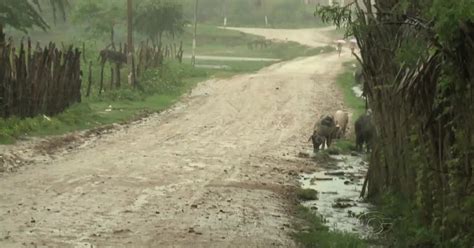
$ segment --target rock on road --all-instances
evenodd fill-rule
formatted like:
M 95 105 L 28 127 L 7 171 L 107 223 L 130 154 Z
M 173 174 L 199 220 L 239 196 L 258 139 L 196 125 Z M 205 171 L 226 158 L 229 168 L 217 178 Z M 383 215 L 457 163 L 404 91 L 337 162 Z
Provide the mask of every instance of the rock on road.
M 155 115 L 124 130 L 107 135 L 56 159 L 31 165 L 17 172 L 0 176 L 0 247 L 292 247 L 297 246 L 289 235 L 292 218 L 288 213 L 289 203 L 285 195 L 285 187 L 295 185 L 296 181 L 288 172 L 302 167 L 296 155 L 299 151 L 311 150 L 307 138 L 317 116 L 343 108 L 342 96 L 333 81 L 342 68 L 342 63 L 352 57 L 347 51 L 340 57 L 334 52 L 275 64 L 252 74 L 240 75 L 227 79 L 215 79 L 200 83 L 192 92 L 170 110 Z M 301 43 L 318 45 L 327 41 L 321 30 L 307 30 L 292 32 L 290 40 L 307 39 Z M 281 30 L 263 30 L 262 35 L 276 39 L 288 39 L 280 36 Z

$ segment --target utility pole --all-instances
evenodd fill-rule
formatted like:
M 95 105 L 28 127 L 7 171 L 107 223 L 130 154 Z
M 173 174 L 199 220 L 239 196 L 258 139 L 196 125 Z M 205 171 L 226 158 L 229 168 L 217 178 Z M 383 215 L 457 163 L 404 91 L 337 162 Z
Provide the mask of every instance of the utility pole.
M 224 23 L 224 27 L 228 26 L 227 25 L 227 0 L 223 0 L 223 7 Z
M 265 16 L 265 25 L 267 28 L 268 24 L 268 19 L 267 10 L 266 1 L 264 0 L 262 0 L 262 6 Z
M 5 41 L 5 34 L 3 32 L 4 27 L 2 23 L 0 23 L 0 46 L 3 46 Z
M 135 72 L 133 56 L 134 51 L 133 40 L 133 5 L 132 0 L 127 0 L 127 46 L 128 44 L 127 53 L 127 62 L 130 69 L 129 75 L 128 78 L 129 84 L 135 86 Z
M 194 17 L 194 28 L 193 39 L 192 56 L 192 65 L 195 66 L 196 58 L 196 45 L 197 27 L 197 16 L 198 4 L 198 0 L 195 0 Z

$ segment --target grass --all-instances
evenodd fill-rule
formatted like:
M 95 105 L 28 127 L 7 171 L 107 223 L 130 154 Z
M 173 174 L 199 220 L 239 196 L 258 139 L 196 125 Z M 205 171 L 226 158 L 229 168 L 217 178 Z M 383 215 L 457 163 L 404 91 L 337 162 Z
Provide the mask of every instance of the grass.
M 332 149 L 336 149 L 339 153 L 340 154 L 347 154 L 351 152 L 356 150 L 356 148 L 353 140 L 345 139 L 335 140 L 331 148 Z
M 318 199 L 317 194 L 318 193 L 316 190 L 312 189 L 301 189 L 301 188 L 297 190 L 296 194 L 298 199 L 299 199 L 303 201 L 307 201 L 316 200 Z
M 263 6 L 256 5 L 257 1 L 251 0 L 226 1 L 218 0 L 201 0 L 199 3 L 198 15 L 201 22 L 205 22 L 210 24 L 219 25 L 223 25 L 223 16 L 222 10 L 225 9 L 228 19 L 228 26 L 236 26 L 265 27 L 265 21 L 264 16 L 268 16 L 269 27 L 293 28 L 312 27 L 325 25 L 320 19 L 314 15 L 316 5 L 312 4 L 307 5 L 302 1 L 276 0 L 261 1 Z M 192 20 L 194 12 L 194 0 L 184 0 L 184 11 L 187 19 Z M 226 7 L 222 6 L 225 1 Z
M 297 223 L 295 226 L 295 231 L 292 235 L 295 240 L 303 247 L 312 248 L 316 247 L 333 248 L 361 248 L 368 247 L 367 243 L 356 236 L 355 235 L 341 232 L 330 231 L 328 227 L 324 225 L 323 220 L 312 212 L 312 211 L 301 205 L 297 207 L 296 212 Z
M 232 75 L 236 74 L 241 73 L 255 72 L 276 62 L 260 61 L 227 61 L 205 60 L 200 60 L 198 59 L 196 63 L 199 65 L 220 66 L 224 66 L 227 68 L 215 69 L 206 69 L 214 75 L 219 75 L 220 77 L 224 77 L 227 75 Z
M 344 63 L 344 68 L 345 68 L 344 72 L 338 76 L 336 80 L 338 85 L 343 92 L 344 100 L 347 106 L 353 110 L 354 116 L 353 120 L 357 119 L 361 115 L 365 112 L 365 104 L 364 100 L 360 98 L 355 95 L 352 89 L 356 84 L 355 83 L 354 74 L 356 70 L 352 65 L 357 63 L 356 61 Z
M 213 26 L 205 25 L 198 25 L 197 45 L 196 52 L 198 55 L 221 56 L 252 57 L 289 59 L 301 56 L 308 56 L 318 54 L 320 53 L 321 48 L 312 48 L 293 42 L 275 42 L 266 48 L 249 49 L 248 44 L 249 42 L 262 39 L 261 37 L 232 30 L 224 29 Z M 177 38 L 177 40 L 183 40 L 183 44 L 185 53 L 190 53 L 192 45 L 192 28 L 187 27 L 182 36 Z M 326 49 L 335 49 L 327 47 Z M 164 41 L 168 43 L 172 41 Z

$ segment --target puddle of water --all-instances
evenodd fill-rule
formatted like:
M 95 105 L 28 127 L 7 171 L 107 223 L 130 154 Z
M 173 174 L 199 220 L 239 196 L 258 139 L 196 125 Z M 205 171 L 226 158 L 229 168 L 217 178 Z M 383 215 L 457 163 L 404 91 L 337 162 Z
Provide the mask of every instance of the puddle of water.
M 368 166 L 368 165 L 361 157 L 342 155 L 330 156 L 338 161 L 334 168 L 330 168 L 323 171 L 310 174 L 301 174 L 300 181 L 303 189 L 315 189 L 318 193 L 318 199 L 313 201 L 307 201 L 302 204 L 311 209 L 315 209 L 323 218 L 330 229 L 345 232 L 356 234 L 363 238 L 370 237 L 373 233 L 372 228 L 362 223 L 356 216 L 362 213 L 370 212 L 373 207 L 371 204 L 365 203 L 359 198 Z
M 362 98 L 363 92 L 362 87 L 359 85 L 355 85 L 357 86 L 352 87 L 352 89 L 354 93 L 357 97 Z
M 224 65 L 212 65 L 200 64 L 196 64 L 196 67 L 200 68 L 213 69 L 230 69 L 230 66 Z

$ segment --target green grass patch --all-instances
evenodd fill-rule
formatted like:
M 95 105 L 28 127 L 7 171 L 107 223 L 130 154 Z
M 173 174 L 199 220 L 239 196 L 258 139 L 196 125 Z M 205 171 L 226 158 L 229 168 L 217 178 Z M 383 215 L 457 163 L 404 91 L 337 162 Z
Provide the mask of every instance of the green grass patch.
M 223 25 L 223 10 L 225 10 L 229 26 L 248 26 L 257 27 L 255 26 L 265 27 L 266 25 L 264 16 L 268 16 L 268 27 L 275 27 L 296 28 L 320 26 L 324 25 L 320 18 L 314 15 L 315 9 L 315 4 L 306 4 L 302 1 L 276 0 L 261 1 L 249 0 L 223 1 L 221 0 L 199 0 L 198 16 L 200 21 L 216 25 Z M 191 20 L 194 15 L 194 0 L 183 0 L 184 12 L 187 19 Z
M 295 227 L 296 232 L 292 234 L 293 238 L 303 247 L 312 248 L 319 247 L 332 248 L 330 247 L 339 248 L 361 248 L 368 247 L 367 243 L 359 238 L 355 235 L 341 232 L 330 231 L 328 227 L 324 225 L 323 220 L 306 207 L 300 205 L 297 208 L 296 213 L 297 223 Z
M 435 225 L 430 227 L 423 223 L 422 215 L 424 216 L 423 209 L 420 209 L 416 202 L 409 200 L 398 192 L 386 192 L 377 198 L 372 199 L 377 206 L 380 213 L 391 223 L 390 227 L 385 233 L 383 241 L 387 246 L 394 247 L 432 247 L 436 248 L 455 247 L 471 247 L 474 243 L 474 231 L 470 230 L 466 235 L 459 235 L 459 222 L 464 221 L 466 227 L 472 225 L 473 221 L 471 217 L 474 210 L 474 196 L 468 197 L 465 202 L 460 202 L 459 208 L 453 208 L 445 211 L 444 223 L 437 226 Z M 447 230 L 450 235 L 456 236 L 456 238 L 448 239 L 442 237 L 442 232 Z M 445 230 L 442 225 L 446 228 Z
M 346 154 L 356 150 L 354 142 L 352 140 L 344 139 L 339 139 L 341 140 L 337 140 L 333 143 L 331 148 L 337 149 L 339 152 L 340 153 Z
M 317 200 L 318 199 L 317 194 L 318 193 L 316 190 L 312 189 L 301 189 L 301 188 L 297 190 L 296 194 L 298 199 L 302 200 L 303 201 Z
M 361 98 L 357 97 L 354 92 L 352 88 L 356 86 L 354 74 L 357 68 L 353 68 L 353 64 L 357 64 L 357 61 L 351 61 L 343 64 L 344 69 L 343 73 L 339 74 L 336 79 L 336 83 L 341 90 L 343 94 L 345 104 L 350 108 L 353 114 L 348 124 L 353 127 L 355 122 L 365 111 L 365 101 Z M 347 154 L 355 150 L 355 137 L 346 137 L 346 138 L 334 141 L 333 147 L 343 154 Z
M 196 63 L 199 65 L 210 66 L 221 66 L 224 68 L 214 69 L 206 69 L 209 73 L 213 75 L 217 75 L 221 74 L 224 75 L 229 74 L 231 75 L 241 73 L 255 72 L 276 62 L 268 61 L 228 61 L 206 60 L 200 60 L 198 59 Z
M 302 56 L 309 56 L 318 54 L 321 52 L 321 48 L 312 48 L 293 42 L 273 42 L 266 48 L 259 48 L 251 49 L 248 47 L 248 43 L 256 40 L 264 39 L 262 37 L 232 30 L 219 28 L 214 26 L 204 25 L 199 25 L 198 28 L 197 45 L 196 52 L 198 55 L 221 56 L 248 57 L 275 58 L 284 60 Z M 190 53 L 192 45 L 192 28 L 186 28 L 184 34 L 176 39 L 183 40 L 184 49 L 185 53 Z M 335 50 L 335 48 L 329 46 L 322 49 L 324 50 Z
M 342 91 L 344 96 L 344 100 L 347 106 L 352 109 L 354 114 L 352 120 L 355 120 L 361 115 L 365 112 L 365 104 L 364 100 L 356 96 L 352 88 L 356 86 L 355 81 L 354 74 L 356 70 L 352 65 L 358 63 L 355 61 L 349 62 L 344 64 L 345 69 L 343 73 L 338 76 L 336 80 L 338 85 Z

